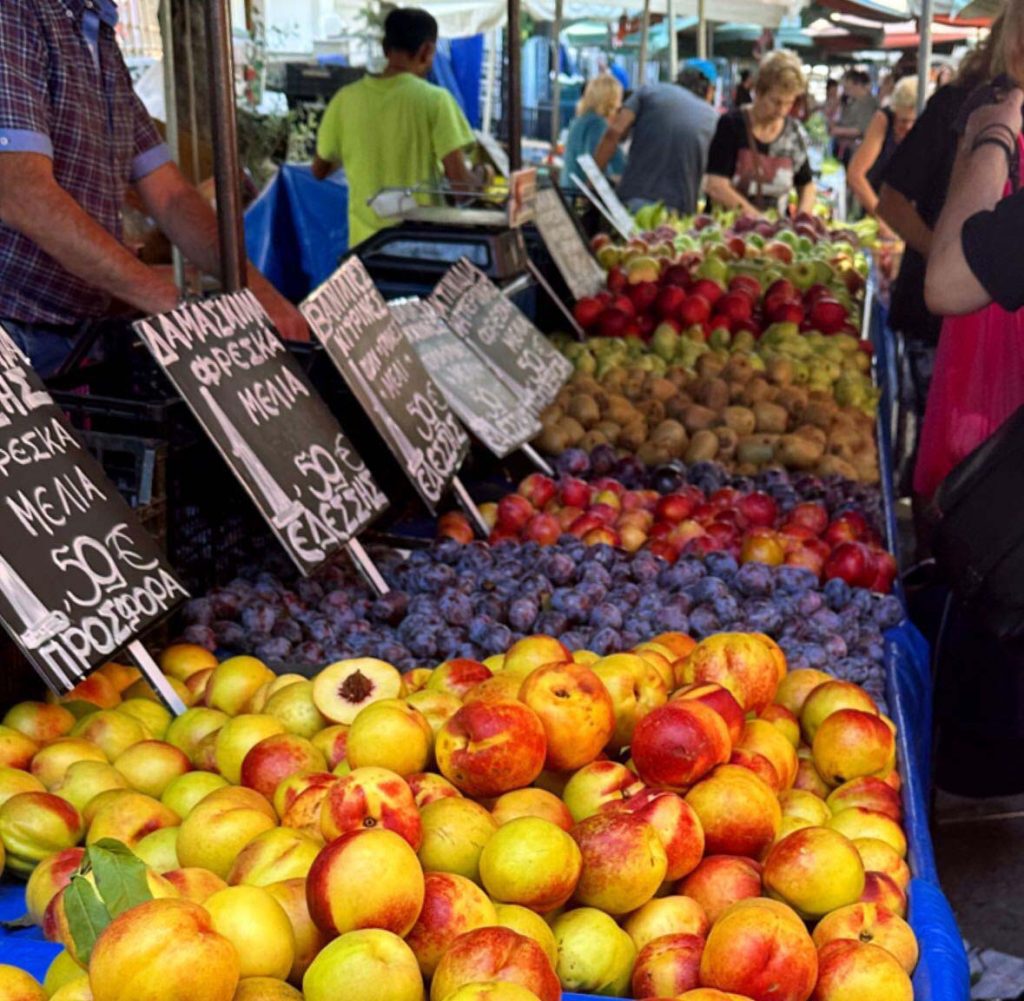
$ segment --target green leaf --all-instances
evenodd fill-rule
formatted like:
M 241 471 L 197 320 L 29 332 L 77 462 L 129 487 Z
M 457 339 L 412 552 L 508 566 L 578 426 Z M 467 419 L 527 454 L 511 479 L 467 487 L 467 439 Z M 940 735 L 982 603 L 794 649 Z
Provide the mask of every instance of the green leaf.
M 87 963 L 97 939 L 112 919 L 92 884 L 83 876 L 75 874 L 63 894 L 63 904 L 76 956 L 83 963 Z
M 146 866 L 126 845 L 113 839 L 102 839 L 88 848 L 87 853 L 91 863 L 98 890 L 111 918 L 115 918 L 125 911 L 153 898 L 148 883 Z

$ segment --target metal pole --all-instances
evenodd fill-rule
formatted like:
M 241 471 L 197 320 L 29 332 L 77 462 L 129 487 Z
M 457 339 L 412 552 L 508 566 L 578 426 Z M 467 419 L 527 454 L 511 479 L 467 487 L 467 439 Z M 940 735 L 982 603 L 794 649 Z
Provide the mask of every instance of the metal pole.
M 669 81 L 675 82 L 679 71 L 678 60 L 678 48 L 675 24 L 675 0 L 667 0 L 668 41 Z
M 552 147 L 556 146 L 560 131 L 560 98 L 561 94 L 560 73 L 560 34 L 562 29 L 563 7 L 563 0 L 556 0 L 554 20 L 552 27 L 552 49 L 553 73 L 551 90 L 552 98 L 551 123 L 551 139 Z
M 162 51 L 162 65 L 164 89 L 166 138 L 173 161 L 180 164 L 180 138 L 178 112 L 176 96 L 176 80 L 172 12 L 172 0 L 162 0 L 158 9 L 158 13 Z M 172 248 L 175 285 L 184 292 L 186 279 L 184 256 L 176 246 Z
M 697 8 L 698 12 L 697 39 L 697 57 L 701 59 L 707 59 L 708 55 L 707 33 L 706 0 L 698 0 Z
M 520 16 L 520 0 L 508 0 L 507 8 L 508 66 L 508 148 L 510 171 L 516 171 L 522 167 L 522 94 Z
M 206 15 L 214 156 L 214 168 L 220 243 L 220 277 L 223 291 L 230 293 L 244 288 L 246 283 L 246 265 L 235 110 L 234 75 L 231 30 L 228 0 L 207 0 Z
M 490 134 L 492 130 L 497 51 L 500 38 L 500 29 L 495 29 L 491 34 L 487 47 L 487 56 L 485 82 L 485 97 L 482 124 L 482 132 Z
M 639 57 L 638 87 L 644 86 L 646 81 L 646 67 L 648 51 L 650 16 L 650 0 L 644 0 L 644 3 L 641 22 L 641 33 Z
M 921 10 L 918 23 L 920 39 L 918 58 L 918 74 L 919 78 L 917 100 L 918 113 L 923 112 L 927 99 L 932 51 L 932 32 L 933 0 L 921 0 Z

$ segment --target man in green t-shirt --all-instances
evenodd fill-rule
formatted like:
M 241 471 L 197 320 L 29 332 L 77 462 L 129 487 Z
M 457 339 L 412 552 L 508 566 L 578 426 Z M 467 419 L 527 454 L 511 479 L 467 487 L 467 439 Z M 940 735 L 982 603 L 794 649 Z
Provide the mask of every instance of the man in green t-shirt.
M 426 81 L 435 55 L 438 29 L 436 20 L 424 10 L 399 7 L 386 17 L 383 47 L 389 63 L 381 75 L 366 77 L 341 89 L 329 103 L 320 126 L 313 175 L 321 180 L 343 165 L 349 189 L 349 244 L 355 246 L 389 224 L 366 204 L 382 189 L 416 187 L 439 188 L 445 176 L 454 191 L 467 191 L 479 189 L 481 180 L 468 169 L 463 150 L 475 140 L 463 113 L 449 92 Z

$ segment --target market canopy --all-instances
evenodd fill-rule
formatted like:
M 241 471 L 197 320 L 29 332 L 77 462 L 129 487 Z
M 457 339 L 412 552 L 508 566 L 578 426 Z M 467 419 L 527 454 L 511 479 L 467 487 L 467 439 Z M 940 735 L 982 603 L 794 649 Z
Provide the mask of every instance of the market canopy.
M 470 0 L 431 0 L 423 5 L 438 21 L 441 34 L 450 38 L 461 37 L 498 28 L 505 23 L 507 12 L 506 0 L 485 0 L 481 3 Z M 715 0 L 705 9 L 708 19 L 715 22 L 734 22 L 777 28 L 785 17 L 799 10 L 804 5 L 801 0 Z M 641 8 L 638 4 L 625 9 L 622 3 L 611 0 L 565 0 L 562 15 L 563 21 L 590 20 L 616 21 L 624 9 L 639 13 Z M 538 22 L 553 22 L 555 14 L 555 0 L 524 0 L 522 11 Z M 677 21 L 698 16 L 699 0 L 676 0 L 675 11 Z M 650 9 L 651 14 L 667 14 L 667 0 L 651 0 Z

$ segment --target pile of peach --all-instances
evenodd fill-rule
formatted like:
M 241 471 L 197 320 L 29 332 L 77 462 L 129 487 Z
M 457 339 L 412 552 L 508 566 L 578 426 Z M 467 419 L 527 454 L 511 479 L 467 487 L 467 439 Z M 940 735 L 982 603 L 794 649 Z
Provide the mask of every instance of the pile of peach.
M 218 662 L 203 649 L 182 644 L 164 650 L 160 665 L 191 708 L 174 720 L 134 670 L 108 664 L 64 701 L 21 703 L 8 711 L 0 728 L 0 866 L 25 879 L 28 914 L 62 948 L 41 987 L 19 969 L 0 966 L 0 999 L 72 1001 L 424 1001 L 558 1001 L 562 991 L 694 1001 L 841 1001 L 864 998 L 910 1001 L 918 946 L 905 917 L 908 879 L 893 726 L 862 688 L 811 669 L 788 671 L 781 649 L 762 634 L 720 633 L 701 642 L 670 632 L 632 650 L 600 658 L 545 636 L 530 636 L 486 663 L 458 660 L 401 674 L 389 664 L 368 658 L 333 663 L 312 679 L 275 675 L 251 656 Z M 78 888 L 83 857 L 109 843 L 126 844 L 145 865 L 143 904 L 111 906 L 83 955 Z

